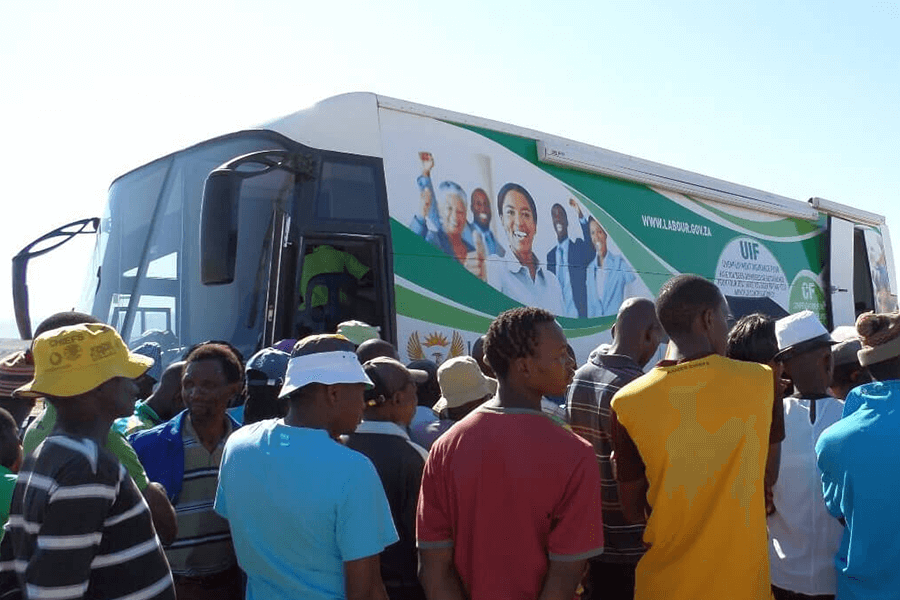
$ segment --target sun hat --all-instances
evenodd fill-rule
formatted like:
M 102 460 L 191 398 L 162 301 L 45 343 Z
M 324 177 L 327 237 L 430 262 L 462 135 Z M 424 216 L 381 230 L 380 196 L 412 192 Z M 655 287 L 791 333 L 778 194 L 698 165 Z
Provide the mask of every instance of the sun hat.
M 25 397 L 49 396 L 62 398 L 76 396 L 87 392 L 116 377 L 136 378 L 145 373 L 153 364 L 152 358 L 130 352 L 119 334 L 109 325 L 97 323 L 88 323 L 54 329 L 39 336 L 34 340 L 32 352 L 35 369 L 34 380 L 15 390 L 14 395 Z
M 437 376 L 441 391 L 441 396 L 432 409 L 439 414 L 443 409 L 459 407 L 471 402 L 496 393 L 498 381 L 484 375 L 474 358 L 469 356 L 461 356 L 449 359 L 440 365 L 437 372 Z
M 877 314 L 873 312 L 868 312 L 860 315 L 856 322 L 856 327 L 861 339 L 862 348 L 858 352 L 858 358 L 862 366 L 866 366 L 889 360 L 900 356 L 900 313 L 885 313 Z
M 290 358 L 289 353 L 270 347 L 262 349 L 253 355 L 246 365 L 245 370 L 247 385 L 256 386 L 280 387 L 284 382 L 287 368 Z
M 426 371 L 406 367 L 398 361 L 389 357 L 376 357 L 363 364 L 363 368 L 366 374 L 373 383 L 373 387 L 365 393 L 366 403 L 370 406 L 375 406 L 379 404 L 379 399 L 385 400 L 404 387 L 411 381 L 417 384 L 428 381 L 429 375 Z M 401 386 L 397 383 L 402 377 L 405 381 Z
M 344 321 L 338 325 L 336 333 L 345 337 L 358 346 L 364 342 L 373 339 L 380 338 L 379 328 L 357 320 Z
M 775 323 L 775 331 L 779 352 L 772 358 L 777 361 L 784 361 L 795 356 L 822 346 L 836 344 L 835 340 L 812 311 L 806 310 L 778 319 Z
M 373 386 L 372 382 L 366 375 L 356 355 L 353 343 L 342 335 L 332 334 L 320 334 L 305 337 L 295 345 L 288 364 L 284 382 L 278 397 L 283 398 L 295 391 L 311 383 L 320 383 L 325 385 L 363 383 L 368 387 Z
M 0 397 L 12 397 L 15 390 L 32 380 L 35 372 L 34 365 L 30 359 L 26 351 L 18 351 L 7 355 L 0 359 Z

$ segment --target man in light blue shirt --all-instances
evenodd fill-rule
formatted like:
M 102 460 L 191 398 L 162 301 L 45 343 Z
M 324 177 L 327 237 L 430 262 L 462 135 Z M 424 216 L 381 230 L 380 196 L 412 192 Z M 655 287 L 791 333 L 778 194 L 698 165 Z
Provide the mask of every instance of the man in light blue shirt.
M 239 564 L 248 576 L 246 600 L 361 598 L 387 600 L 381 579 L 379 554 L 398 538 L 379 476 L 369 459 L 335 441 L 339 435 L 354 432 L 364 411 L 363 390 L 372 383 L 359 365 L 352 342 L 337 334 L 306 337 L 294 347 L 280 396 L 288 400 L 289 410 L 284 419 L 265 420 L 242 428 L 229 438 L 222 460 L 215 510 L 229 521 Z
M 863 346 L 858 353 L 860 364 L 867 368 L 875 381 L 855 388 L 849 392 L 847 400 L 860 407 L 824 431 L 816 444 L 817 462 L 822 478 L 825 505 L 829 513 L 846 526 L 835 558 L 838 600 L 884 600 L 900 598 L 900 535 L 900 514 L 897 510 L 897 490 L 900 486 L 900 454 L 896 451 L 900 433 L 900 315 L 867 313 L 858 318 L 857 327 Z

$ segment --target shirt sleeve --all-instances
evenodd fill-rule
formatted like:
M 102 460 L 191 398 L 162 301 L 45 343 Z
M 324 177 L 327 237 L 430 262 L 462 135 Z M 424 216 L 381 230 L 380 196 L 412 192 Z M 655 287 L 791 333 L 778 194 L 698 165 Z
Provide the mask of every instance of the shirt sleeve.
M 850 480 L 846 473 L 841 470 L 837 457 L 841 452 L 834 442 L 829 439 L 827 430 L 820 437 L 816 445 L 817 463 L 822 479 L 824 503 L 830 515 L 838 519 L 845 518 L 843 507 L 843 502 Z
M 779 443 L 785 439 L 784 406 L 782 389 L 781 388 L 781 383 L 778 379 L 777 375 L 773 369 L 772 373 L 774 385 L 773 389 L 772 414 L 769 436 L 769 444 Z
M 571 561 L 582 560 L 602 553 L 604 544 L 601 503 L 601 481 L 595 458 L 589 448 L 585 446 L 573 472 L 570 477 L 563 496 L 557 508 L 556 522 L 550 532 L 548 543 L 548 553 L 551 560 Z
M 422 548 L 444 548 L 453 546 L 453 535 L 452 520 L 447 500 L 445 482 L 443 478 L 442 459 L 442 453 L 439 445 L 432 448 L 424 467 L 421 487 L 418 500 L 416 520 L 416 529 L 417 547 Z
M 337 544 L 343 563 L 379 554 L 385 547 L 399 540 L 383 487 L 374 467 L 366 457 L 357 454 L 346 472 L 343 502 L 339 505 L 336 521 L 336 532 Z
M 149 481 L 145 471 L 136 453 L 132 447 L 121 434 L 116 431 L 111 429 L 107 437 L 107 441 L 105 447 L 118 458 L 141 492 L 149 485 Z
M 597 395 L 592 382 L 579 377 L 577 371 L 573 382 L 568 388 L 566 396 L 566 418 L 573 432 L 580 436 L 593 445 L 598 458 L 602 451 L 600 445 L 603 435 L 601 427 L 599 411 L 597 404 Z
M 636 481 L 646 477 L 646 468 L 635 443 L 624 426 L 619 423 L 615 410 L 612 408 L 610 414 L 610 424 L 611 440 L 613 448 L 613 455 L 612 459 L 615 477 L 617 481 L 622 483 Z
M 57 488 L 48 495 L 46 507 L 35 541 L 35 549 L 27 564 L 24 575 L 26 596 L 33 598 L 55 598 L 59 600 L 81 598 L 86 594 L 89 584 L 92 563 L 101 542 L 104 522 L 118 493 L 120 482 L 103 480 L 94 475 L 86 464 L 83 468 L 67 469 L 61 472 Z
M 229 467 L 229 449 L 226 441 L 220 466 L 216 493 L 213 507 L 215 512 L 227 520 L 228 520 L 227 502 L 225 488 L 225 481 L 227 478 Z

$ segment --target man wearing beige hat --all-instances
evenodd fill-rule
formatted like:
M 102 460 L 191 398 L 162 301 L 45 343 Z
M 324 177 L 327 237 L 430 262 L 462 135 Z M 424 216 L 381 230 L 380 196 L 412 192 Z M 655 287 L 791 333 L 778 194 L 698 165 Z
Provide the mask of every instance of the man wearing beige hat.
M 407 429 L 415 413 L 417 403 L 416 386 L 427 381 L 428 372 L 408 368 L 392 358 L 378 357 L 364 363 L 363 369 L 375 386 L 365 392 L 366 406 L 361 424 L 346 439 L 346 446 L 368 457 L 372 462 L 381 480 L 399 538 L 398 542 L 390 545 L 381 553 L 381 575 L 390 600 L 424 600 L 425 596 L 417 577 L 417 561 L 415 531 L 416 505 L 427 451 L 410 439 Z
M 856 396 L 857 410 L 833 425 L 820 436 L 816 446 L 825 504 L 830 515 L 846 524 L 834 562 L 837 572 L 837 599 L 842 600 L 884 600 L 900 598 L 900 535 L 900 513 L 897 509 L 897 491 L 900 487 L 900 453 L 896 450 L 900 434 L 900 313 L 882 314 L 865 313 L 857 319 L 857 328 L 862 344 L 857 356 L 874 380 L 850 391 L 847 402 Z
M 175 598 L 172 576 L 151 519 L 149 510 L 137 488 L 116 457 L 103 447 L 113 419 L 130 414 L 138 389 L 133 380 L 150 368 L 153 360 L 130 352 L 114 329 L 104 324 L 83 324 L 56 329 L 40 335 L 34 342 L 35 379 L 16 391 L 19 395 L 45 398 L 57 411 L 56 429 L 24 461 L 13 496 L 7 533 L 0 547 L 0 590 L 9 591 L 18 588 L 26 598 Z
M 412 437 L 428 448 L 455 423 L 463 418 L 495 394 L 498 386 L 497 380 L 483 375 L 476 359 L 470 356 L 462 356 L 452 358 L 442 363 L 437 372 L 438 381 L 442 394 L 432 410 L 439 416 L 439 421 L 418 423 L 412 432 Z
M 828 392 L 833 372 L 832 344 L 836 343 L 814 313 L 807 310 L 779 319 L 774 326 L 779 351 L 773 359 L 783 364 L 785 375 L 793 382 L 796 393 L 783 399 L 785 430 L 785 438 L 781 444 L 781 465 L 778 479 L 772 489 L 775 512 L 768 517 L 770 574 L 775 600 L 793 600 L 797 598 L 833 598 L 836 583 L 833 557 L 841 538 L 841 525 L 827 513 L 822 496 L 819 473 L 816 468 L 815 444 L 822 432 L 841 418 L 843 404 Z

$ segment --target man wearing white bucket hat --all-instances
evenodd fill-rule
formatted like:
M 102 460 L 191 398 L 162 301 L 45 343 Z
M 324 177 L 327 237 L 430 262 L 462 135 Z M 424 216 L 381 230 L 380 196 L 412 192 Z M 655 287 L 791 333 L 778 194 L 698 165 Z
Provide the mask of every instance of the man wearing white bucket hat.
M 368 458 L 341 445 L 336 439 L 355 430 L 364 412 L 364 389 L 373 385 L 357 359 L 354 344 L 341 335 L 314 335 L 297 342 L 292 352 L 280 396 L 288 402 L 288 414 L 282 419 L 269 419 L 243 427 L 229 438 L 223 455 L 215 510 L 229 521 L 239 564 L 248 576 L 246 600 L 275 600 L 293 598 L 356 598 L 387 599 L 380 575 L 379 553 L 398 539 L 379 476 Z
M 843 404 L 827 392 L 833 375 L 832 347 L 835 341 L 813 312 L 807 310 L 779 319 L 774 326 L 779 351 L 774 360 L 781 362 L 796 391 L 794 395 L 784 398 L 785 439 L 781 444 L 781 464 L 779 477 L 773 488 L 774 513 L 768 517 L 770 571 L 775 599 L 833 597 L 836 584 L 834 557 L 841 539 L 842 526 L 827 513 L 823 498 L 820 476 L 816 466 L 815 445 L 822 432 L 841 418 Z

